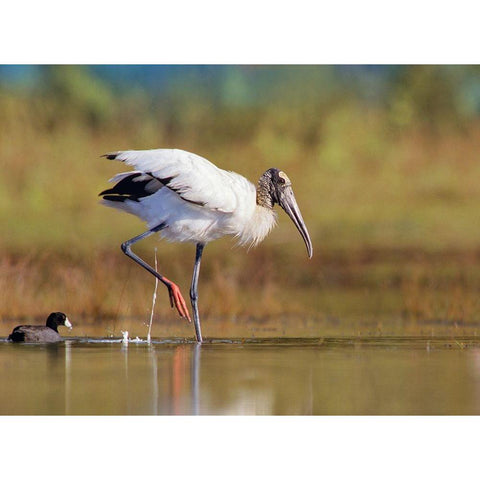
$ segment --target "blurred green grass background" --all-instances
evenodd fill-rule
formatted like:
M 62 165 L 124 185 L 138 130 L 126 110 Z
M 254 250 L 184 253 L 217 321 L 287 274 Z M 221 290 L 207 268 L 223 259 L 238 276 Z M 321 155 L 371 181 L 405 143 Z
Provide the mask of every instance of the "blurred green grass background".
M 42 316 L 52 310 L 63 310 L 92 322 L 149 315 L 154 280 L 120 253 L 119 243 L 143 231 L 144 225 L 136 218 L 99 206 L 97 196 L 112 175 L 126 168 L 99 157 L 105 152 L 126 149 L 181 148 L 202 155 L 220 167 L 241 173 L 254 182 L 271 165 L 287 171 L 314 243 L 314 260 L 307 261 L 302 240 L 283 212 L 279 212 L 279 225 L 258 249 L 247 252 L 234 248 L 231 239 L 222 239 L 206 247 L 200 284 L 202 314 L 227 322 L 242 318 L 309 318 L 318 322 L 308 330 L 312 335 L 330 331 L 345 333 L 430 333 L 462 328 L 476 332 L 478 315 L 480 225 L 477 212 L 480 199 L 480 168 L 478 157 L 480 142 L 480 68 L 476 66 L 127 66 L 4 66 L 0 67 L 0 216 L 4 231 L 0 239 L 0 317 L 6 321 Z M 153 263 L 153 250 L 157 246 L 160 269 L 188 290 L 195 248 L 147 240 L 137 250 Z M 159 318 L 175 318 L 163 293 L 156 305 Z M 306 332 L 288 324 L 285 334 Z

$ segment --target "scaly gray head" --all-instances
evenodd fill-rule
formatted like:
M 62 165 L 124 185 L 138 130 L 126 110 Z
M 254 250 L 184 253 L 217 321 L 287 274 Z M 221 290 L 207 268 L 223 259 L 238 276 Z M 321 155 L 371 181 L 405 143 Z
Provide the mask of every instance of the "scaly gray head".
M 284 172 L 276 168 L 269 168 L 260 178 L 257 190 L 257 204 L 267 208 L 272 208 L 277 202 L 291 219 L 299 231 L 305 243 L 309 258 L 313 256 L 313 249 L 310 237 L 294 195 L 290 179 Z

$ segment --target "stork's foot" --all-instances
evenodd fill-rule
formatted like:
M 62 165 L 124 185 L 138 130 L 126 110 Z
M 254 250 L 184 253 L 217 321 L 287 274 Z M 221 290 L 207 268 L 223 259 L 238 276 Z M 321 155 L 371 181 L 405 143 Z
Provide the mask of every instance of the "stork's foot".
M 187 319 L 190 323 L 191 320 L 187 306 L 185 301 L 180 291 L 180 288 L 174 283 L 168 280 L 164 276 L 164 280 L 168 281 L 167 285 L 169 292 L 170 302 L 172 308 L 176 308 L 178 312 L 181 317 Z

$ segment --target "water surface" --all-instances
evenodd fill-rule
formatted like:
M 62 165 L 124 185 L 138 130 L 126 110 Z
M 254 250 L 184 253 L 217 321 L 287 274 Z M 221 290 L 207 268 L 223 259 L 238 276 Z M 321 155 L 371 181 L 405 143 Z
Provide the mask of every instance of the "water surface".
M 120 339 L 72 338 L 55 345 L 13 344 L 0 340 L 0 413 L 4 415 L 15 414 L 91 415 L 250 414 L 299 415 L 308 414 L 480 414 L 480 340 L 476 337 L 451 338 L 399 337 L 340 338 L 212 340 L 202 345 L 176 338 L 124 344 Z

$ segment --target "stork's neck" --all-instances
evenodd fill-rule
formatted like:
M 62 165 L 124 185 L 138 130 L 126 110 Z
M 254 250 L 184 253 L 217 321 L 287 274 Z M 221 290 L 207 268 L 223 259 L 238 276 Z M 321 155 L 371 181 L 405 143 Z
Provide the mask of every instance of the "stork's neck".
M 272 192 L 273 192 L 273 188 L 272 179 L 268 170 L 260 178 L 256 190 L 256 201 L 257 205 L 270 209 L 273 209 L 274 203 Z

